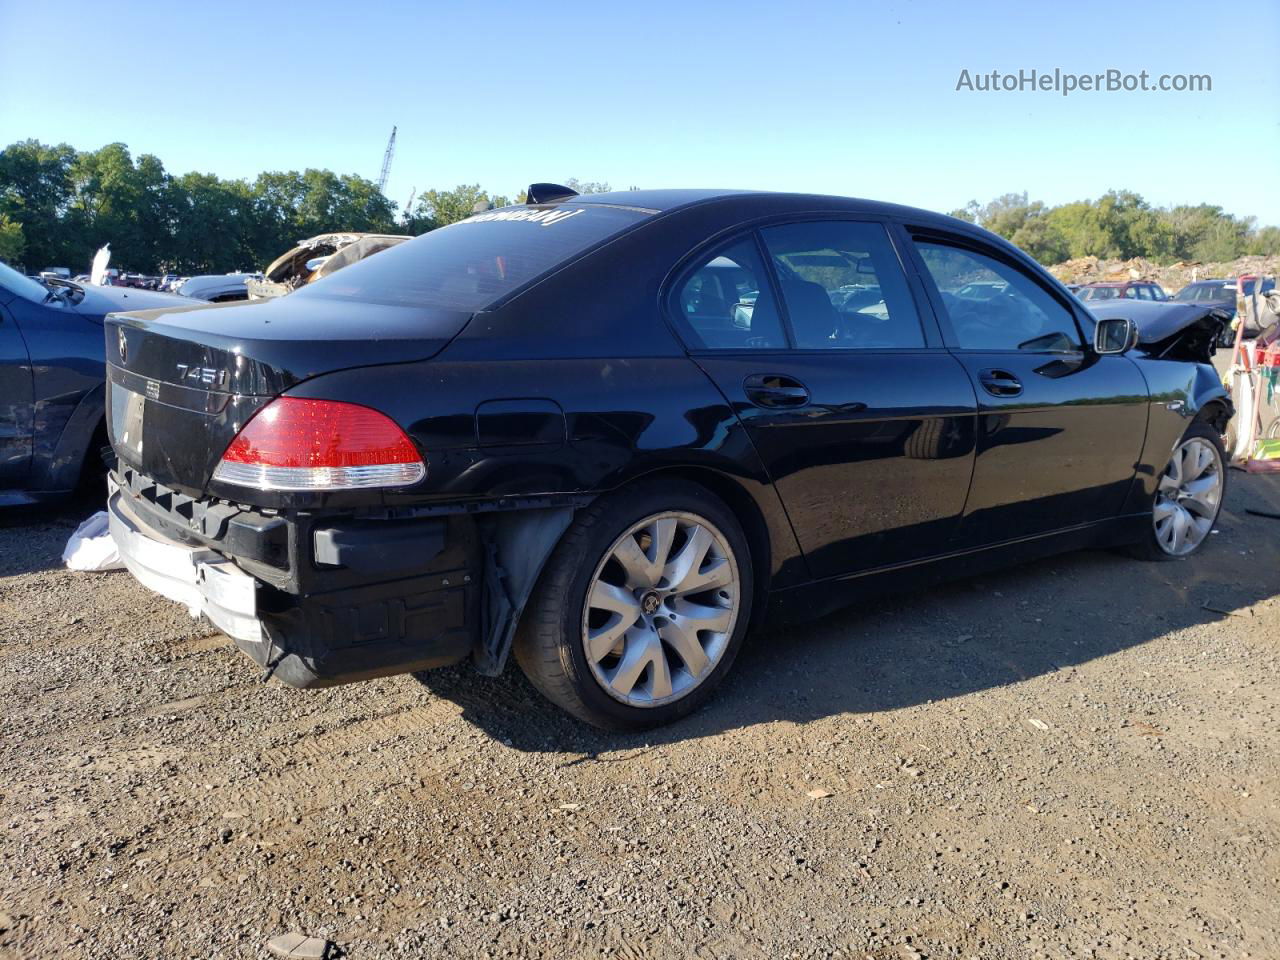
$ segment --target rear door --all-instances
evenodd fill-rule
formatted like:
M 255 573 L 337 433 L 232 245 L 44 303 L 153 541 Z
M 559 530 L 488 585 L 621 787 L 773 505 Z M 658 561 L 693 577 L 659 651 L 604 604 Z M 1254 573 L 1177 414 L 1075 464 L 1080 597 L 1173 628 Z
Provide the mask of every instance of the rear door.
M 965 504 L 973 463 L 975 396 L 962 366 L 943 348 L 937 329 L 927 329 L 886 227 L 878 222 L 823 220 L 767 226 L 699 256 L 675 284 L 669 305 L 694 357 L 735 407 L 776 485 L 815 579 L 831 577 L 944 552 L 950 546 Z
M 1145 441 L 1148 395 L 1145 381 L 1136 366 L 1125 356 L 1100 356 L 1086 346 L 1085 322 L 1066 297 L 1002 251 L 970 239 L 931 233 L 914 238 L 919 267 L 939 316 L 945 339 L 973 382 L 978 407 L 977 455 L 972 488 L 960 533 L 966 544 L 986 544 L 1044 533 L 1118 515 L 1129 490 Z M 998 297 L 980 300 L 959 295 L 966 285 L 978 281 L 1005 281 L 1008 285 Z

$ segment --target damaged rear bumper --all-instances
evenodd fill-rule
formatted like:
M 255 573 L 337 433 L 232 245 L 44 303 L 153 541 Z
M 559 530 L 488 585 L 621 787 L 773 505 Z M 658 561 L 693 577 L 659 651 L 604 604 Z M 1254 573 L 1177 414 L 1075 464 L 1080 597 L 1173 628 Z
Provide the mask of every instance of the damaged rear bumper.
M 109 482 L 108 523 L 127 569 L 144 586 L 187 607 L 193 616 L 203 615 L 235 641 L 238 648 L 289 686 L 320 687 L 458 663 L 472 654 L 481 618 L 472 560 L 476 553 L 456 525 L 385 524 L 370 532 L 367 523 L 331 521 L 320 527 L 291 523 L 288 567 L 295 573 L 327 565 L 321 590 L 292 593 L 247 572 L 229 555 L 203 542 L 183 542 L 168 534 L 152 503 L 121 488 L 114 475 Z M 411 569 L 378 567 L 377 560 L 390 554 L 415 558 Z
M 255 579 L 212 550 L 196 548 L 144 532 L 141 521 L 126 504 L 113 480 L 109 487 L 108 511 L 110 531 L 128 571 L 144 586 L 187 607 L 193 618 L 204 614 L 217 627 L 238 643 L 259 645 L 264 637 L 257 614 Z

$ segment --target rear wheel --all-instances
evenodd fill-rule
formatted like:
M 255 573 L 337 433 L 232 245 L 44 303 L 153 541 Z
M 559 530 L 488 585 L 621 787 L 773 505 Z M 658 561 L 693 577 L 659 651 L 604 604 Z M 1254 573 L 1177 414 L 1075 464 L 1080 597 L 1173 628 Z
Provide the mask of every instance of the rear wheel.
M 554 703 L 588 723 L 611 730 L 639 730 L 666 724 L 688 714 L 708 699 L 735 659 L 750 618 L 753 584 L 748 546 L 737 520 L 722 502 L 696 485 L 676 481 L 639 486 L 602 499 L 579 515 L 551 556 L 524 616 L 514 650 L 518 662 L 535 687 Z
M 1207 423 L 1197 422 L 1191 425 L 1174 451 L 1160 479 L 1153 502 L 1151 526 L 1143 539 L 1134 548 L 1135 554 L 1144 559 L 1157 560 L 1179 559 L 1191 555 L 1203 546 L 1218 517 L 1225 492 L 1226 464 L 1221 435 Z

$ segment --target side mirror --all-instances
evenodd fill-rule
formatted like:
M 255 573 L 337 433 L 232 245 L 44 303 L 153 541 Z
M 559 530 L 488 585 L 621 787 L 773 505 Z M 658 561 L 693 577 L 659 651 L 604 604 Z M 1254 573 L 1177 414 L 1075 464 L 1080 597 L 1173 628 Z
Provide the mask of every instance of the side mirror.
M 1124 354 L 1137 343 L 1138 333 L 1135 322 L 1128 318 L 1109 318 L 1098 320 L 1095 326 L 1094 351 L 1100 355 Z

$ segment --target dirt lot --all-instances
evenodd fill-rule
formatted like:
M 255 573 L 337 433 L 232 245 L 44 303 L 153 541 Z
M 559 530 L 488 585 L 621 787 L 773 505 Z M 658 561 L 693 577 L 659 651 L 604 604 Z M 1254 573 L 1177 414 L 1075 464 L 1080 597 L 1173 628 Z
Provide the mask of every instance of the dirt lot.
M 350 958 L 470 956 L 1278 958 L 1280 950 L 1280 521 L 1245 515 L 1245 506 L 1280 511 L 1280 480 L 1234 474 L 1227 508 L 1207 550 L 1192 562 L 1150 565 L 1107 553 L 1083 553 L 846 612 L 805 628 L 756 636 L 714 705 L 689 721 L 647 738 L 599 735 L 553 712 L 516 673 L 493 682 L 459 670 L 307 693 L 259 683 L 255 669 L 220 637 L 120 574 L 84 575 L 60 570 L 57 556 L 77 517 L 70 510 L 34 522 L 10 515 L 0 531 L 0 957 L 264 957 L 267 938 L 292 928 L 332 938 Z

